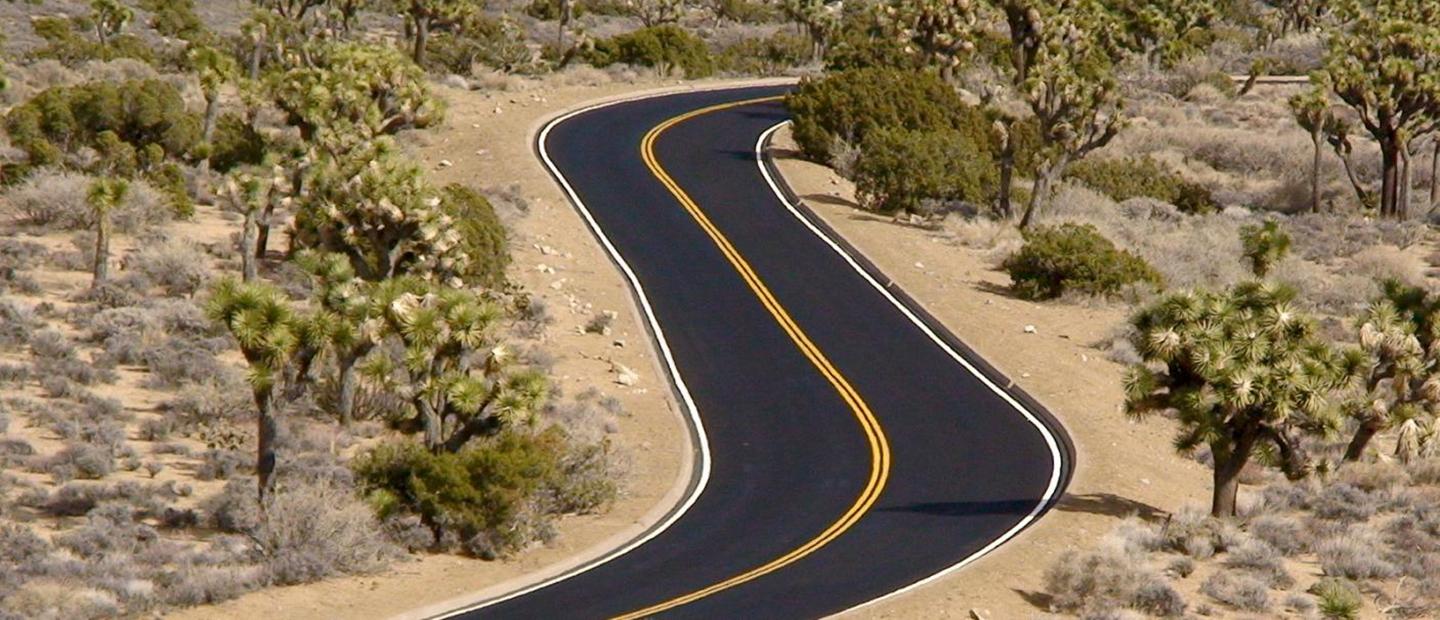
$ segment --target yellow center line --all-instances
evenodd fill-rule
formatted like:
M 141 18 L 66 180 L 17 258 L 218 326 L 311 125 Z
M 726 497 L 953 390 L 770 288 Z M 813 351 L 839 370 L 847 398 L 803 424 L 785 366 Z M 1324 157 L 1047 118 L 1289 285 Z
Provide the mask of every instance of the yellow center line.
M 890 467 L 890 448 L 880 424 L 863 399 L 797 324 L 739 252 L 656 160 L 654 153 L 654 143 L 663 132 L 684 121 L 712 112 L 761 102 L 778 100 L 782 97 L 767 97 L 717 105 L 699 109 L 672 118 L 651 129 L 644 137 L 641 147 L 643 161 L 660 182 L 665 185 L 702 228 L 797 347 L 837 391 L 850 408 L 864 431 L 871 454 L 871 470 L 865 487 L 845 513 L 822 532 L 799 547 L 767 563 L 709 586 L 652 606 L 617 617 L 617 620 L 629 620 L 652 615 L 680 606 L 758 578 L 787 566 L 814 552 L 837 538 L 855 524 L 877 500 L 887 481 Z

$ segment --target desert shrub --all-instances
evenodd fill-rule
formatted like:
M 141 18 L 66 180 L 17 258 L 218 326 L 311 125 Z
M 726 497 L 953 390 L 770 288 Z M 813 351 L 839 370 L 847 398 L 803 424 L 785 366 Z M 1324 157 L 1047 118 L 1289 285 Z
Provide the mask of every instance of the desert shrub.
M 243 384 L 238 381 L 225 382 L 211 380 L 184 385 L 175 399 L 161 405 L 167 416 L 173 417 L 176 431 L 189 432 L 203 424 L 218 421 L 232 421 L 244 419 L 251 415 L 254 409 L 253 400 Z
M 573 448 L 562 430 L 553 427 L 537 434 L 511 429 L 482 442 L 475 442 L 458 453 L 432 454 L 413 442 L 393 442 L 382 445 L 356 460 L 354 467 L 359 482 L 383 520 L 406 513 L 418 515 L 437 541 L 454 540 L 471 553 L 485 557 L 503 556 L 548 533 L 548 516 L 577 505 L 574 500 L 594 501 L 585 493 L 576 494 L 566 475 L 573 472 L 566 465 L 567 455 Z
M 264 509 L 267 518 L 261 521 L 254 535 L 271 579 L 278 584 L 293 584 L 317 580 L 334 575 L 372 572 L 382 567 L 395 551 L 383 537 L 379 523 L 368 506 L 353 495 L 350 490 L 326 483 L 305 483 L 297 485 L 285 485 L 266 498 Z
M 179 157 L 189 152 L 198 142 L 201 127 L 196 116 L 186 110 L 181 93 L 168 82 L 156 80 L 136 80 L 119 83 L 94 82 L 73 86 L 46 89 L 27 102 L 10 110 L 5 117 L 5 125 L 13 144 L 26 152 L 32 165 L 43 166 L 81 162 L 65 160 L 86 148 L 94 149 L 101 154 L 94 165 L 112 172 L 127 175 L 157 166 L 160 159 Z
M 91 480 L 103 478 L 115 470 L 115 459 L 111 450 L 105 447 L 82 443 L 71 443 L 47 461 L 45 467 L 57 480 L 67 481 L 73 478 L 91 479 Z
M 748 38 L 742 39 L 724 48 L 717 57 L 717 62 L 722 71 L 736 74 L 765 76 L 780 75 L 792 68 L 807 63 L 810 58 L 810 42 L 803 37 L 788 32 L 780 31 L 766 38 Z M 745 2 L 746 5 L 763 6 L 758 3 Z
M 1119 250 L 1092 225 L 1065 224 L 1039 227 L 1025 233 L 1025 245 L 1017 252 L 1006 259 L 1002 266 L 1012 279 L 1012 288 L 1021 297 L 1034 300 L 1052 299 L 1067 293 L 1113 296 L 1129 285 L 1148 285 L 1159 287 L 1162 282 L 1161 276 L 1144 260 L 1126 251 Z
M 36 317 L 30 308 L 19 304 L 12 299 L 0 299 L 0 347 L 13 347 L 28 343 L 32 334 L 43 326 L 43 322 Z
M 1144 567 L 1144 557 L 1117 549 L 1103 549 L 1084 553 L 1066 552 L 1044 573 L 1046 591 L 1052 596 L 1052 604 L 1056 609 L 1073 612 L 1096 612 L 1121 607 L 1135 609 L 1152 615 L 1168 617 L 1183 615 L 1185 607 L 1184 599 L 1158 575 Z
M 1378 509 L 1378 498 L 1350 484 L 1342 482 L 1325 486 L 1311 501 L 1308 507 L 1315 516 L 1325 519 L 1347 522 L 1363 522 L 1375 514 Z
M 219 493 L 202 500 L 200 507 L 207 524 L 219 530 L 230 532 L 250 532 L 257 526 L 260 520 L 260 508 L 256 493 L 256 484 L 253 478 L 228 480 Z
M 212 604 L 232 599 L 264 585 L 266 577 L 264 568 L 259 566 L 239 565 L 223 565 L 219 566 L 190 564 L 183 566 L 163 582 L 162 596 L 165 603 L 178 606 L 190 606 Z
M 131 58 L 148 64 L 156 61 L 156 53 L 143 40 L 133 34 L 120 34 L 110 37 L 105 44 L 90 39 L 80 33 L 91 27 L 91 19 L 87 16 L 72 18 L 60 16 L 46 16 L 33 19 L 30 24 L 36 34 L 45 41 L 44 45 L 32 51 L 31 56 L 36 59 L 53 59 L 72 66 L 91 60 L 112 60 L 122 58 Z
M 1269 589 L 1264 581 L 1251 575 L 1221 571 L 1212 575 L 1201 584 L 1201 592 L 1218 601 L 1244 611 L 1255 612 L 1264 612 L 1270 608 Z
M 253 125 L 240 116 L 232 113 L 226 113 L 218 118 L 209 148 L 211 168 L 222 174 L 242 166 L 261 164 L 267 152 L 268 144 L 263 134 L 256 130 Z
M 141 0 L 139 6 L 152 14 L 148 25 L 163 36 L 194 42 L 202 42 L 212 35 L 195 11 L 194 0 Z
M 675 25 L 667 24 L 638 30 L 597 41 L 586 57 L 593 66 L 603 68 L 612 64 L 620 63 L 654 68 L 661 76 L 667 76 L 678 69 L 689 79 L 705 78 L 715 71 L 715 63 L 704 41 L 695 35 Z
M 881 128 L 866 134 L 853 172 L 857 195 L 864 207 L 886 212 L 901 211 L 923 214 L 926 201 L 961 200 L 977 202 L 983 200 L 997 181 L 997 171 L 984 142 L 974 144 L 968 135 L 952 130 L 918 130 Z
M 172 388 L 224 377 L 234 373 L 234 369 L 220 362 L 205 343 L 183 338 L 169 338 L 157 345 L 145 348 L 142 353 L 143 364 L 151 371 L 145 382 L 146 387 L 159 388 Z
M 1392 577 L 1398 574 L 1398 569 L 1381 555 L 1382 545 L 1373 532 L 1359 528 L 1353 528 L 1346 533 L 1320 541 L 1315 550 L 1324 572 L 1327 576 L 1342 577 L 1355 580 Z
M 1269 587 L 1287 588 L 1295 582 L 1284 568 L 1282 556 L 1275 548 L 1262 540 L 1249 539 L 1228 550 L 1224 559 L 1224 565 L 1231 568 L 1240 569 L 1264 581 Z
M 125 258 L 127 268 L 143 275 L 148 281 L 163 288 L 171 296 L 191 296 L 205 284 L 210 274 L 207 258 L 195 244 L 183 240 L 168 239 L 161 243 L 144 245 L 134 254 Z
M 1288 556 L 1303 552 L 1308 547 L 1309 541 L 1306 529 L 1295 518 L 1279 515 L 1264 515 L 1253 520 L 1248 524 L 1247 531 L 1258 539 L 1263 541 L 1276 551 L 1283 555 Z
M 444 197 L 442 205 L 457 227 L 461 237 L 461 247 L 470 260 L 465 277 L 473 284 L 496 289 L 504 283 L 504 272 L 510 261 L 505 228 L 489 201 L 483 195 L 461 184 L 450 184 L 443 189 Z
M 930 73 L 887 69 L 858 69 L 831 74 L 822 79 L 805 79 L 785 100 L 792 117 L 794 138 L 806 156 L 815 161 L 828 162 L 831 157 L 830 150 L 836 139 L 852 144 L 861 144 L 869 133 L 881 128 L 926 131 L 953 129 L 966 133 L 973 143 L 988 144 L 987 134 L 989 125 L 983 114 L 964 103 L 951 87 Z
M 26 224 L 46 228 L 66 230 L 88 230 L 94 228 L 94 212 L 85 198 L 95 178 L 84 174 L 46 168 L 39 171 L 7 191 L 5 197 L 9 214 Z M 122 203 L 110 212 L 111 225 L 117 232 L 130 232 L 168 220 L 171 215 L 161 196 L 145 182 L 134 182 Z
M 1185 213 L 1209 213 L 1219 210 L 1219 204 L 1203 185 L 1187 181 L 1163 164 L 1147 156 L 1139 158 L 1083 159 L 1066 168 L 1065 178 L 1077 181 L 1093 189 L 1109 196 L 1117 202 L 1139 197 L 1154 198 L 1174 205 Z
M 237 450 L 230 450 L 210 449 L 201 455 L 202 460 L 195 473 L 196 477 L 201 480 L 227 480 L 232 478 L 238 473 L 245 473 L 252 464 L 251 458 L 244 453 Z
M 1317 607 L 1322 617 L 1328 620 L 1353 620 L 1359 616 L 1359 612 L 1363 605 L 1363 600 L 1357 587 L 1346 579 L 1326 578 L 1316 582 L 1308 591 L 1317 597 Z
M 51 546 L 45 539 L 37 535 L 27 526 L 17 523 L 0 523 L 0 562 L 10 567 L 20 567 L 43 558 L 49 553 Z

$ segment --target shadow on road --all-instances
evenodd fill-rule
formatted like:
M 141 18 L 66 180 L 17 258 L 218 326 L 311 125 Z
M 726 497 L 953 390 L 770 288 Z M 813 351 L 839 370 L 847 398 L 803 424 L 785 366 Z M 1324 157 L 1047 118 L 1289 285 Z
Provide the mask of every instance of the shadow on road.
M 1109 493 L 1067 494 L 1055 505 L 1055 510 L 1103 515 L 1119 518 L 1135 515 L 1147 521 L 1160 519 L 1168 513 L 1146 503 Z M 1037 503 L 1037 499 L 1016 499 L 979 502 L 929 502 L 877 508 L 876 512 L 905 512 L 930 515 L 962 517 L 974 515 L 1003 514 L 1024 515 L 1029 513 Z

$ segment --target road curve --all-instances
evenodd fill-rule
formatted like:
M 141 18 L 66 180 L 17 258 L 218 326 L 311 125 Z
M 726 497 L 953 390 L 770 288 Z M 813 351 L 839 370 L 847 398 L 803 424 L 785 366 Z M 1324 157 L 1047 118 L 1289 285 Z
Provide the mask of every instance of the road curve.
M 537 150 L 627 277 L 672 371 L 677 400 L 692 411 L 699 463 L 689 499 L 632 545 L 542 585 L 450 612 L 445 618 L 603 618 L 624 616 L 784 618 L 818 617 L 854 608 L 960 566 L 1004 542 L 1050 507 L 1068 482 L 1074 454 L 1062 429 L 1042 408 L 981 361 L 795 200 L 757 155 L 757 144 L 788 116 L 778 96 L 788 87 L 769 86 L 666 95 L 598 107 L 560 118 L 540 134 Z

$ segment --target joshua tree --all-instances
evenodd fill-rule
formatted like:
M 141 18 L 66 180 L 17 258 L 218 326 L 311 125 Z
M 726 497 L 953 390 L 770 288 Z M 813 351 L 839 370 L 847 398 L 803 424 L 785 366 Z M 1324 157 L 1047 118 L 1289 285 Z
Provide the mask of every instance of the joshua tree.
M 1105 38 L 1116 25 L 1103 6 L 1093 0 L 995 0 L 1004 13 L 1010 30 L 1011 84 L 1033 114 L 1038 125 L 1041 140 L 1031 197 L 1019 224 L 1022 229 L 1028 227 L 1040 205 L 1047 201 L 1054 186 L 1070 163 L 1109 143 L 1123 126 L 1123 97 L 1113 71 L 1113 48 Z
M 335 356 L 338 379 L 336 383 L 337 396 L 336 411 L 342 425 L 348 426 L 354 420 L 355 398 L 360 379 L 357 364 L 377 346 L 382 338 L 380 316 L 383 310 L 374 303 L 374 294 L 377 283 L 357 279 L 346 256 L 339 254 L 307 251 L 297 253 L 295 263 L 311 276 L 316 288 L 315 299 L 332 320 L 329 345 Z
M 423 65 L 425 61 L 429 34 L 436 25 L 454 22 L 463 19 L 472 7 L 472 2 L 465 0 L 402 0 L 398 4 L 407 21 L 412 37 L 412 60 L 418 65 Z
M 1181 428 L 1174 445 L 1185 453 L 1207 444 L 1214 459 L 1212 514 L 1218 517 L 1234 516 L 1240 473 L 1256 450 L 1271 445 L 1284 473 L 1293 480 L 1305 476 L 1309 467 L 1299 442 L 1301 433 L 1335 427 L 1336 419 L 1326 400 L 1356 372 L 1360 360 L 1336 351 L 1318 335 L 1315 323 L 1292 306 L 1294 291 L 1257 281 L 1241 284 L 1224 292 L 1188 292 L 1171 294 L 1140 311 L 1130 320 L 1135 329 L 1132 341 L 1145 363 L 1132 366 L 1126 378 L 1127 412 L 1138 416 L 1161 411 L 1175 411 Z
M 1430 0 L 1376 0 L 1372 2 L 1341 3 L 1337 10 L 1346 27 L 1334 29 L 1330 35 L 1321 77 L 1336 97 L 1354 111 L 1360 123 L 1381 148 L 1381 185 L 1378 210 L 1382 216 L 1403 219 L 1408 216 L 1410 185 L 1410 141 L 1434 131 L 1440 124 L 1440 82 L 1431 77 L 1440 72 L 1440 5 Z
M 257 253 L 259 221 L 268 202 L 269 187 L 264 179 L 249 172 L 236 172 L 228 175 L 224 182 L 222 195 L 229 210 L 242 215 L 244 219 L 240 239 L 240 252 L 242 263 L 242 282 L 249 283 L 257 278 Z
M 434 452 L 457 452 L 473 437 L 493 434 L 508 424 L 527 420 L 544 400 L 547 388 L 543 375 L 531 371 L 512 369 L 511 355 L 493 334 L 502 311 L 475 292 L 428 284 L 409 276 L 385 281 L 376 286 L 374 306 L 381 311 L 385 334 L 396 338 L 403 347 L 398 356 L 374 356 L 364 370 L 369 377 L 407 400 L 413 409 L 412 421 L 422 430 L 425 445 Z
M 132 10 L 117 0 L 92 0 L 91 5 L 92 10 L 91 19 L 93 21 L 98 42 L 103 46 L 108 45 L 110 40 L 121 33 L 126 25 L 132 20 L 134 15 Z
M 1344 454 L 1345 461 L 1358 461 L 1375 436 L 1390 428 L 1408 429 L 1397 443 L 1397 451 L 1404 457 L 1406 443 L 1419 443 L 1416 435 L 1420 420 L 1434 417 L 1440 402 L 1440 378 L 1437 374 L 1437 330 L 1440 326 L 1440 299 L 1421 288 L 1409 286 L 1392 280 L 1383 284 L 1383 294 L 1359 321 L 1359 340 L 1365 356 L 1362 388 L 1345 406 L 1345 412 L 1357 421 L 1357 428 Z
M 1241 228 L 1240 233 L 1244 257 L 1249 261 L 1252 273 L 1258 278 L 1266 278 L 1272 268 L 1288 254 L 1292 239 L 1275 220 L 1268 220 L 1262 224 L 1248 225 Z
M 1325 92 L 1319 89 L 1313 89 L 1309 92 L 1296 95 L 1287 100 L 1296 121 L 1310 136 L 1313 147 L 1310 175 L 1311 213 L 1320 213 L 1320 170 L 1322 162 L 1322 148 L 1325 143 L 1327 125 L 1333 122 L 1333 116 L 1330 112 L 1329 101 Z
M 938 65 L 942 79 L 953 79 L 954 69 L 962 63 L 974 49 L 972 30 L 977 20 L 978 5 L 974 0 L 894 0 L 880 9 L 879 16 L 882 25 L 897 36 L 903 44 Z
M 92 289 L 98 287 L 107 281 L 110 252 L 111 224 L 110 213 L 125 200 L 129 190 L 129 182 L 121 178 L 109 177 L 94 181 L 87 192 L 87 201 L 92 210 L 96 229 L 95 254 L 93 269 Z
M 646 28 L 678 22 L 686 7 L 685 0 L 629 0 L 626 4 L 628 13 L 632 16 L 641 21 L 642 26 Z
M 257 457 L 258 493 L 262 501 L 272 489 L 276 461 L 275 442 L 278 430 L 277 409 L 279 398 L 304 379 L 314 352 L 324 340 L 330 321 L 321 315 L 308 316 L 295 313 L 279 290 L 265 283 L 242 283 L 228 277 L 214 286 L 206 311 L 211 319 L 225 326 L 236 340 L 249 367 L 249 378 L 257 411 Z
M 839 24 L 839 14 L 837 8 L 830 5 L 824 0 L 782 0 L 781 8 L 786 17 L 803 29 L 810 41 L 812 61 L 819 61 L 823 59 L 831 39 Z
M 238 65 L 231 56 L 212 47 L 204 46 L 194 46 L 187 51 L 186 58 L 198 77 L 206 103 L 202 127 L 201 141 L 206 147 L 206 156 L 202 164 L 204 170 L 208 170 L 210 162 L 210 151 L 213 146 L 213 138 L 219 111 L 220 91 L 225 85 L 237 79 L 239 75 Z

